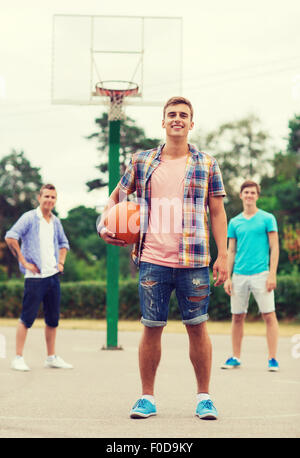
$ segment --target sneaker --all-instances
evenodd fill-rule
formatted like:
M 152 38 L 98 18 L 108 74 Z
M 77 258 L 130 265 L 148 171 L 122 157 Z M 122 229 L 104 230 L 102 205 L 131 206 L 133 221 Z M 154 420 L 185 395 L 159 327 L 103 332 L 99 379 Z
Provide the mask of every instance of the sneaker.
M 230 369 L 237 368 L 241 366 L 241 362 L 235 357 L 231 357 L 226 360 L 226 362 L 220 367 L 223 369 Z
M 47 358 L 44 364 L 44 367 L 51 368 L 57 368 L 68 369 L 72 369 L 73 367 L 71 364 L 67 363 L 60 357 L 55 355 L 56 356 L 50 359 L 50 360 Z
M 215 420 L 218 418 L 218 413 L 211 400 L 203 400 L 198 403 L 196 410 L 196 416 L 197 416 L 202 419 Z
M 21 356 L 16 356 L 13 360 L 11 364 L 11 368 L 14 370 L 23 371 L 29 371 L 30 369 L 25 362 L 24 358 Z
M 146 418 L 153 415 L 156 415 L 156 406 L 146 399 L 139 399 L 134 405 L 131 410 L 130 413 L 130 417 L 133 418 Z
M 274 372 L 278 371 L 279 369 L 279 365 L 276 359 L 273 358 L 268 361 L 268 370 Z

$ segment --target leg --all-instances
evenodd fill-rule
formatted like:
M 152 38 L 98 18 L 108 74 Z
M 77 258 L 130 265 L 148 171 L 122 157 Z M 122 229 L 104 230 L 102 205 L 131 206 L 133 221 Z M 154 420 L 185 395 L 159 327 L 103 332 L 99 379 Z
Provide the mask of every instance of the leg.
M 144 326 L 144 330 L 142 336 L 139 347 L 139 364 L 142 387 L 142 394 L 154 395 L 154 385 L 156 372 L 160 361 L 161 355 L 161 338 L 163 327 L 150 327 Z
M 53 355 L 55 355 L 55 348 L 56 332 L 57 328 L 55 327 L 51 327 L 47 325 L 46 324 L 45 331 L 45 337 L 46 341 L 47 351 L 48 356 Z
M 233 356 L 240 359 L 242 341 L 244 332 L 244 321 L 246 316 L 245 312 L 241 314 L 232 314 L 232 328 L 231 332 L 232 336 L 232 340 Z
M 186 325 L 187 330 L 189 338 L 189 349 L 190 359 L 193 365 L 197 382 L 197 393 L 209 393 L 209 386 L 211 369 L 212 353 L 212 347 L 210 339 L 207 330 L 206 321 L 196 325 Z
M 155 375 L 160 361 L 161 353 L 161 337 L 163 329 L 167 322 L 169 301 L 172 290 L 172 269 L 166 267 L 144 262 L 140 264 L 139 285 L 139 292 L 142 317 L 141 321 L 144 325 L 143 332 L 139 347 L 139 363 L 142 386 L 142 394 L 153 395 Z
M 44 297 L 43 303 L 45 318 L 46 325 L 45 330 L 45 337 L 48 356 L 55 355 L 55 346 L 57 327 L 59 322 L 60 306 L 60 285 L 58 275 L 56 275 L 47 278 L 48 287 L 47 292 Z
M 22 356 L 28 331 L 34 322 L 38 312 L 39 306 L 43 296 L 43 287 L 41 279 L 33 279 L 29 278 L 25 279 L 24 292 L 21 315 L 20 320 L 17 327 L 16 336 L 16 355 Z
M 194 368 L 197 384 L 198 393 L 208 393 L 211 368 L 212 350 L 210 339 L 208 335 L 206 322 L 208 318 L 207 310 L 208 308 L 210 291 L 209 282 L 209 273 L 208 268 L 199 268 L 195 269 L 177 269 L 176 284 L 176 294 L 181 312 L 183 323 L 185 324 L 189 338 L 189 351 L 190 359 Z
M 268 359 L 276 358 L 278 339 L 278 323 L 277 319 L 276 314 L 275 312 L 272 312 L 268 313 L 262 313 L 262 316 L 266 324 L 266 328 L 267 340 L 269 355 Z
M 27 335 L 28 329 L 23 323 L 24 322 L 19 321 L 17 328 L 16 335 L 16 355 L 21 356 L 23 356 L 23 351 Z

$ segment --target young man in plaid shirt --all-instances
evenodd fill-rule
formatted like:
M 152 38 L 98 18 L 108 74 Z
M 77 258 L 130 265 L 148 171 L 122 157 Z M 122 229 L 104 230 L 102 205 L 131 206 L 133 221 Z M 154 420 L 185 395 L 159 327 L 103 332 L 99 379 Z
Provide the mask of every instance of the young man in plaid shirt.
M 213 267 L 213 275 L 216 286 L 222 285 L 227 278 L 227 221 L 223 203 L 225 192 L 219 167 L 214 158 L 198 150 L 188 143 L 188 135 L 193 126 L 193 109 L 191 103 L 183 97 L 173 97 L 165 103 L 162 125 L 166 133 L 166 143 L 154 149 L 134 154 L 121 180 L 111 195 L 98 227 L 99 235 L 108 243 L 124 246 L 125 242 L 118 239 L 103 224 L 109 209 L 132 193 L 136 191 L 140 207 L 140 241 L 134 247 L 132 255 L 134 261 L 139 267 L 139 287 L 141 311 L 144 328 L 139 349 L 139 362 L 142 385 L 142 396 L 135 404 L 130 413 L 131 418 L 146 418 L 157 413 L 154 396 L 154 382 L 161 355 L 161 339 L 163 328 L 167 323 L 168 307 L 171 291 L 175 289 L 183 321 L 188 332 L 190 348 L 190 358 L 194 368 L 197 382 L 197 400 L 196 415 L 204 419 L 217 419 L 218 413 L 210 398 L 209 392 L 212 352 L 211 344 L 206 325 L 210 291 L 209 272 L 210 255 L 209 246 L 208 208 L 213 235 L 218 249 L 218 256 Z

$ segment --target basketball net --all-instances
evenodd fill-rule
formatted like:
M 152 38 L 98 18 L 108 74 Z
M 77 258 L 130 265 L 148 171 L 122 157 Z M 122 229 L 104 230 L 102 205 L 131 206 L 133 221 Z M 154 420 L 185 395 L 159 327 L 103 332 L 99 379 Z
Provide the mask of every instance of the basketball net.
M 106 97 L 106 102 L 108 106 L 108 120 L 111 121 L 124 120 L 126 117 L 124 110 L 124 98 L 128 96 L 132 96 L 138 94 L 138 87 L 135 83 L 120 81 L 109 81 L 105 82 L 101 82 L 96 84 L 96 93 L 97 95 Z M 115 86 L 128 86 L 124 89 L 116 88 L 109 88 L 109 86 Z

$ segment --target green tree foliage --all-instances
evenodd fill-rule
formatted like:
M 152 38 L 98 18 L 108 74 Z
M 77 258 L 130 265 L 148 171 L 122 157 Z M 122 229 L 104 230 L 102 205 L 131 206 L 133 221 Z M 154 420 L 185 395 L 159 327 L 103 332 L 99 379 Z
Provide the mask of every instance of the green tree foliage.
M 263 194 L 259 202 L 264 209 L 275 214 L 279 227 L 279 233 L 281 242 L 280 261 L 281 268 L 289 272 L 300 264 L 299 253 L 299 226 L 300 204 L 300 116 L 296 115 L 289 122 L 289 133 L 287 141 L 287 148 L 285 152 L 279 151 L 272 160 L 273 174 L 262 176 L 261 183 Z
M 135 121 L 129 117 L 128 117 L 121 123 L 120 138 L 120 176 L 124 173 L 126 167 L 131 157 L 135 152 L 150 149 L 155 147 L 159 144 L 160 140 L 155 138 L 147 138 L 144 129 L 136 125 Z M 108 185 L 108 144 L 109 126 L 107 113 L 103 113 L 102 117 L 94 119 L 99 131 L 85 137 L 90 140 L 95 138 L 98 142 L 98 146 L 97 148 L 100 152 L 100 163 L 96 167 L 100 176 L 86 183 L 90 192 L 94 189 L 100 188 Z
M 9 251 L 4 241 L 4 237 L 6 232 L 24 212 L 28 211 L 37 206 L 37 195 L 39 190 L 42 185 L 42 179 L 40 173 L 40 168 L 33 167 L 30 162 L 25 156 L 23 151 L 17 152 L 16 150 L 12 150 L 11 154 L 3 157 L 0 162 L 0 255 L 0 262 L 6 271 L 9 278 L 14 274 L 18 276 L 19 272 L 17 263 Z
M 230 218 L 237 213 L 237 209 L 241 209 L 241 204 L 239 198 L 238 192 L 240 184 L 247 179 L 258 179 L 266 168 L 266 160 L 271 153 L 269 144 L 270 140 L 269 134 L 263 130 L 259 118 L 253 115 L 250 115 L 241 119 L 225 123 L 218 128 L 208 133 L 203 133 L 200 129 L 195 135 L 192 140 L 200 149 L 216 158 L 220 166 L 227 195 L 226 201 L 226 209 L 228 217 Z

